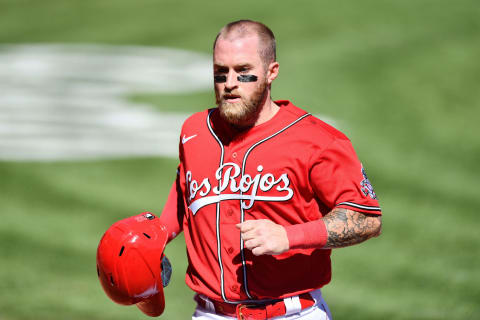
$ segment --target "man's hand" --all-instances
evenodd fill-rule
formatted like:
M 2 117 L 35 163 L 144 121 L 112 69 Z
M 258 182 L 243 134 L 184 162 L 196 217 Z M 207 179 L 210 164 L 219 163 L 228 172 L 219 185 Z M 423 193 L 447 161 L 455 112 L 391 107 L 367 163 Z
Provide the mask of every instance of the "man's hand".
M 250 249 L 254 255 L 258 256 L 264 254 L 273 255 L 277 255 L 289 250 L 289 243 L 286 231 L 284 227 L 269 220 L 248 220 L 235 226 L 240 229 L 242 238 L 244 242 L 245 248 Z

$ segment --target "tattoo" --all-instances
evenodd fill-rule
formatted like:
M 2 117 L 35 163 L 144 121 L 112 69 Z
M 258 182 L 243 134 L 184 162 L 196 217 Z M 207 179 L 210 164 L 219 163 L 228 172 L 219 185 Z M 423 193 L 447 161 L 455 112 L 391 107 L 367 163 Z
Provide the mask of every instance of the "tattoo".
M 345 247 L 360 243 L 372 237 L 380 235 L 381 221 L 381 216 L 367 214 L 351 210 L 340 208 L 336 208 L 323 217 L 326 226 L 328 234 L 327 244 L 323 248 L 329 249 Z

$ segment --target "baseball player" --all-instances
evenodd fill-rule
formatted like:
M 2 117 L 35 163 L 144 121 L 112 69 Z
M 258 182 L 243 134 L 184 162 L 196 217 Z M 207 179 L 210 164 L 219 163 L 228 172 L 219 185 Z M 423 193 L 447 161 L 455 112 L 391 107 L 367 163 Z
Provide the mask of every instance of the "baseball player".
M 213 71 L 217 107 L 192 115 L 183 125 L 180 138 L 178 174 L 160 218 L 161 223 L 166 226 L 169 242 L 183 230 L 185 237 L 189 264 L 186 274 L 186 283 L 196 294 L 197 307 L 192 319 L 332 319 L 320 290 L 331 280 L 330 249 L 354 245 L 380 234 L 381 222 L 381 210 L 372 187 L 348 138 L 342 133 L 286 100 L 272 101 L 271 86 L 279 72 L 279 64 L 276 60 L 275 38 L 271 30 L 261 23 L 248 20 L 240 20 L 226 25 L 216 37 L 213 49 Z

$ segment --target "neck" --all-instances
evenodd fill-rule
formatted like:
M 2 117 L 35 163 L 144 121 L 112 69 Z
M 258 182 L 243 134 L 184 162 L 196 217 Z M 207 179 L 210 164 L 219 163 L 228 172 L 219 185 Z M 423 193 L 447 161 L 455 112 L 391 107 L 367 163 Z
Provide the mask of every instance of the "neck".
M 268 95 L 260 107 L 256 115 L 252 118 L 250 122 L 239 125 L 240 124 L 234 124 L 230 123 L 229 125 L 233 128 L 239 132 L 241 132 L 253 127 L 260 125 L 268 121 L 273 118 L 278 111 L 279 111 L 280 107 L 272 101 Z
M 268 121 L 273 118 L 280 108 L 277 104 L 275 104 L 273 100 L 272 101 L 269 95 L 265 102 L 261 108 L 257 118 L 253 126 L 257 126 L 262 124 Z

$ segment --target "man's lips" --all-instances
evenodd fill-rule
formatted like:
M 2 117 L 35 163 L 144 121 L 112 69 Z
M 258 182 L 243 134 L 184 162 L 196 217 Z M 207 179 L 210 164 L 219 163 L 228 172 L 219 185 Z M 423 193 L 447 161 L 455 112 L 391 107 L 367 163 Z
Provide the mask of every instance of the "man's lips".
M 229 94 L 227 95 L 223 95 L 223 97 L 224 101 L 233 102 L 241 100 L 241 96 L 239 95 L 235 95 Z

